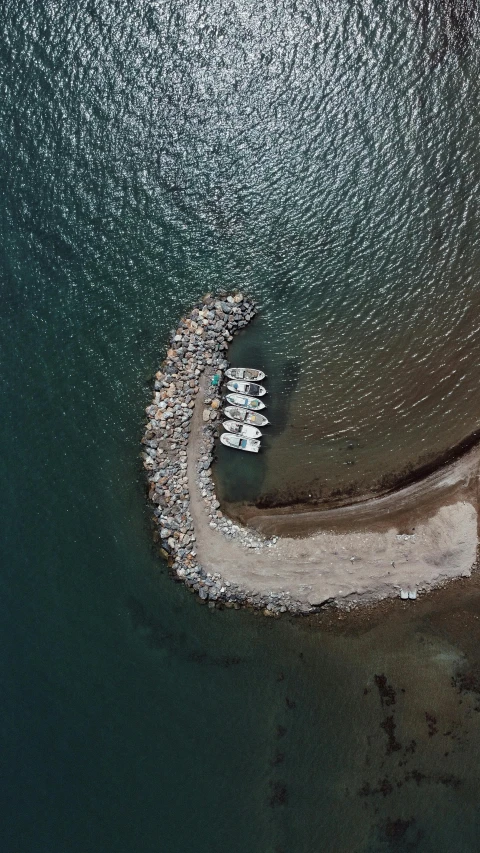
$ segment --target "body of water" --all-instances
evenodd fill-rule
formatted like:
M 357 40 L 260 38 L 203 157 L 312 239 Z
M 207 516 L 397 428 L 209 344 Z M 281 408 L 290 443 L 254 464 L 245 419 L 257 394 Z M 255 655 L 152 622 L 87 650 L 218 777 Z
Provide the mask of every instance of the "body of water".
M 385 850 L 474 851 L 478 837 L 478 592 L 474 586 L 434 597 L 429 603 L 356 622 L 268 621 L 247 613 L 209 611 L 172 579 L 154 551 L 139 455 L 145 407 L 151 397 L 151 379 L 179 316 L 205 291 L 225 287 L 248 291 L 259 301 L 259 319 L 232 347 L 232 358 L 261 362 L 270 375 L 272 432 L 256 473 L 234 467 L 235 497 L 325 495 L 334 489 L 365 488 L 455 443 L 477 427 L 479 252 L 476 234 L 478 195 L 478 48 L 469 4 L 422 4 L 422 16 L 411 6 L 391 3 L 242 3 L 9 2 L 5 6 L 0 68 L 2 173 L 1 337 L 2 359 L 0 448 L 4 504 L 0 582 L 2 747 L 0 847 L 6 853 L 72 852 L 211 853 L 376 853 Z

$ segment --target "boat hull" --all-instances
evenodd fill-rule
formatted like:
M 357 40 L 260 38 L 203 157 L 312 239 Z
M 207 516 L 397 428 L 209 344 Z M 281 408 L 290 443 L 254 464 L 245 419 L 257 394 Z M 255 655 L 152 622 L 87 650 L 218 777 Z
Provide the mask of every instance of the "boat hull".
M 258 453 L 260 449 L 260 442 L 252 439 L 243 438 L 232 435 L 228 432 L 221 435 L 220 440 L 223 445 L 231 448 L 232 449 L 250 452 Z M 234 443 L 236 439 L 239 443 Z
M 226 399 L 229 404 L 235 406 L 239 406 L 256 411 L 266 408 L 263 402 L 256 398 L 236 393 L 231 393 L 226 396 Z
M 239 393 L 250 396 L 263 397 L 267 392 L 265 388 L 257 383 L 245 382 L 238 380 L 233 381 L 228 381 L 227 386 L 228 390 L 234 393 Z
M 230 368 L 225 371 L 227 377 L 230 379 L 234 379 L 247 381 L 260 382 L 266 378 L 266 374 L 260 370 L 249 368 Z
M 269 423 L 268 419 L 262 414 L 245 409 L 232 406 L 227 406 L 225 409 L 225 414 L 228 419 L 239 422 L 248 423 L 258 427 L 263 427 L 268 425 Z
M 230 433 L 244 437 L 255 439 L 259 439 L 262 435 L 261 430 L 254 426 L 247 424 L 229 420 L 222 423 L 224 428 L 224 429 Z

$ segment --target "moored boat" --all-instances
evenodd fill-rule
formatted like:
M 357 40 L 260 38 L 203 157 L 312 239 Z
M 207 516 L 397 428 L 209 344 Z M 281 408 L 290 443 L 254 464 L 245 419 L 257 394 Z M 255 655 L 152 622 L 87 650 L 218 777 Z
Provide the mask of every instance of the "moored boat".
M 231 391 L 241 393 L 247 395 L 251 395 L 261 397 L 267 393 L 266 389 L 261 385 L 253 382 L 237 381 L 229 381 L 227 384 L 227 388 Z
M 246 423 L 261 427 L 267 426 L 269 423 L 268 419 L 262 414 L 245 409 L 233 406 L 227 406 L 225 409 L 225 413 L 226 417 L 232 420 Z
M 248 438 L 244 438 L 226 432 L 221 435 L 220 440 L 223 445 L 236 449 L 258 453 L 260 448 L 260 441 Z
M 248 424 L 236 422 L 237 421 L 226 420 L 223 424 L 224 429 L 233 434 L 242 436 L 243 437 L 256 439 L 261 438 L 262 434 L 260 430 L 256 427 Z
M 226 370 L 226 376 L 230 379 L 259 382 L 266 378 L 266 375 L 263 371 L 251 368 L 230 368 Z
M 235 406 L 239 406 L 247 408 L 253 410 L 260 410 L 265 408 L 265 404 L 257 398 L 244 395 L 237 393 L 233 393 L 226 395 L 226 399 L 229 404 Z

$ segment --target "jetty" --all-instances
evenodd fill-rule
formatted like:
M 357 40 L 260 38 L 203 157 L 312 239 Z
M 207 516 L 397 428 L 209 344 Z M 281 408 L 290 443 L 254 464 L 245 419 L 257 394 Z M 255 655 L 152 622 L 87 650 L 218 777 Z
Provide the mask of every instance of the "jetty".
M 299 532 L 279 536 L 277 528 L 286 515 L 258 515 L 249 527 L 237 524 L 225 516 L 216 495 L 212 472 L 213 453 L 220 428 L 221 380 L 229 366 L 225 355 L 234 335 L 246 328 L 257 312 L 253 300 L 240 293 L 207 294 L 180 322 L 171 337 L 165 360 L 155 376 L 152 400 L 146 411 L 148 417 L 143 438 L 143 459 L 153 511 L 156 538 L 173 575 L 211 606 L 239 607 L 245 605 L 264 611 L 265 615 L 314 613 L 327 606 L 345 610 L 387 598 L 403 598 L 401 591 L 424 592 L 457 577 L 469 577 L 476 560 L 477 526 L 476 487 L 479 462 L 476 452 L 425 480 L 389 495 L 340 509 L 291 514 Z M 402 533 L 405 513 L 413 515 L 420 496 L 423 504 L 413 534 Z M 341 522 L 344 533 L 333 530 L 335 521 Z M 309 532 L 301 533 L 302 525 L 309 525 Z M 399 506 L 404 515 L 396 519 Z
M 198 560 L 197 547 L 198 526 L 204 527 L 206 519 L 198 516 L 198 503 L 207 519 L 210 535 L 219 534 L 243 548 L 248 548 L 249 558 L 253 558 L 252 550 L 276 544 L 277 537 L 269 538 L 234 524 L 223 516 L 215 492 L 211 469 L 213 452 L 220 425 L 221 384 L 218 380 L 229 366 L 224 354 L 234 335 L 247 326 L 256 313 L 255 303 L 239 292 L 216 297 L 208 293 L 180 323 L 170 340 L 170 346 L 161 368 L 155 375 L 153 400 L 146 410 L 148 420 L 142 441 L 144 448 L 142 455 L 149 485 L 149 498 L 155 506 L 154 517 L 162 553 L 176 577 L 197 592 L 201 599 L 233 606 L 247 604 L 271 613 L 282 612 L 306 613 L 314 609 L 309 603 L 296 600 L 286 592 L 253 591 L 222 577 L 221 573 L 208 571 Z M 196 441 L 189 441 L 193 429 Z

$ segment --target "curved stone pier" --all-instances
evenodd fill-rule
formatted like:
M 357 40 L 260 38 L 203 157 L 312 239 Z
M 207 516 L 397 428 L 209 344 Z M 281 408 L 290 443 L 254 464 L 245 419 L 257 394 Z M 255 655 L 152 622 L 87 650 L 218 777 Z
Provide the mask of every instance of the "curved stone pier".
M 255 304 L 238 292 L 217 298 L 209 294 L 181 322 L 172 337 L 165 361 L 155 377 L 153 402 L 145 409 L 149 419 L 142 442 L 146 448 L 142 454 L 150 486 L 149 498 L 155 505 L 154 513 L 163 552 L 176 576 L 199 593 L 201 599 L 233 606 L 243 604 L 265 609 L 267 613 L 284 612 L 309 612 L 314 609 L 308 602 L 295 600 L 288 592 L 265 589 L 250 589 L 223 576 L 222 563 L 230 566 L 238 548 L 245 561 L 245 553 L 252 562 L 260 549 L 273 547 L 276 541 L 234 524 L 223 516 L 214 491 L 211 468 L 220 404 L 220 390 L 211 386 L 211 377 L 216 373 L 222 376 L 227 365 L 223 355 L 234 335 L 248 324 L 255 314 Z M 199 560 L 197 541 L 200 532 L 201 546 L 205 556 L 205 564 Z
M 424 481 L 387 496 L 342 509 L 341 515 L 353 521 L 346 533 L 333 530 L 339 510 L 323 512 L 323 529 L 306 536 L 267 536 L 256 530 L 239 526 L 223 515 L 215 493 L 211 469 L 212 455 L 218 428 L 220 389 L 211 385 L 213 373 L 223 374 L 228 364 L 224 354 L 234 334 L 246 326 L 255 314 L 255 305 L 240 293 L 218 298 L 208 294 L 178 326 L 160 371 L 156 374 L 153 401 L 146 409 L 149 420 L 145 429 L 143 458 L 150 486 L 149 495 L 155 506 L 154 515 L 163 552 L 176 576 L 213 607 L 217 601 L 229 606 L 250 605 L 272 615 L 284 612 L 311 613 L 328 604 L 345 609 L 399 595 L 402 588 L 428 590 L 456 577 L 469 576 L 476 559 L 477 539 L 477 490 L 479 459 L 478 449 Z M 414 532 L 407 533 L 395 509 L 410 507 L 417 510 Z M 418 511 L 418 495 L 433 495 L 432 503 Z M 378 528 L 378 517 L 388 518 L 388 523 Z

